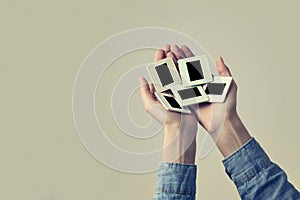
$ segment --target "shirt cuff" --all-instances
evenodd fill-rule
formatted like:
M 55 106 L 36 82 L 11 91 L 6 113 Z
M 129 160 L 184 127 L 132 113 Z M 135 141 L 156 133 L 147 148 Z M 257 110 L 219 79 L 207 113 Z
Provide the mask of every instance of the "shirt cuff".
M 261 170 L 268 167 L 271 163 L 270 159 L 269 158 L 262 148 L 254 138 L 252 138 L 240 148 L 228 157 L 223 160 L 223 163 L 225 167 L 225 170 L 228 175 L 233 181 L 236 185 L 237 186 L 239 186 L 248 181 L 258 174 Z
M 196 190 L 196 177 L 197 169 L 196 165 L 191 164 L 173 163 L 161 162 L 159 165 L 156 187 L 156 193 L 174 194 L 185 195 L 195 196 Z

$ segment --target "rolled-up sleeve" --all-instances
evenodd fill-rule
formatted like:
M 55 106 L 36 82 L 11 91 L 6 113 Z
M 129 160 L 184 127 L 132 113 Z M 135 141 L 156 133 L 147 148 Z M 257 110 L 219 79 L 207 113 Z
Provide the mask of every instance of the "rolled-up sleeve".
M 171 199 L 174 200 L 195 200 L 196 188 L 196 177 L 197 169 L 196 165 L 189 164 L 173 163 L 165 163 L 163 162 L 159 164 L 156 187 L 156 191 L 153 197 L 153 200 L 158 200 L 162 199 L 167 200 Z
M 265 152 L 259 144 L 253 137 L 248 142 L 230 156 L 223 160 L 223 163 L 225 167 L 225 171 L 235 184 L 242 199 L 249 200 L 247 199 L 264 200 L 268 199 L 281 200 L 296 200 L 300 199 L 299 193 L 296 189 L 288 180 L 286 173 L 277 165 L 271 161 Z

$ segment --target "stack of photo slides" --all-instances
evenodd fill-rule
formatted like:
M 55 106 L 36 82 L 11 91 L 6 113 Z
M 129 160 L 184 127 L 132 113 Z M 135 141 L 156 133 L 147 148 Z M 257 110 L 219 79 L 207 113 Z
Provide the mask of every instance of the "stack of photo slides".
M 207 55 L 201 55 L 177 60 L 178 66 L 178 70 L 172 58 L 166 58 L 147 66 L 147 70 L 151 77 L 156 91 L 155 94 L 158 99 L 167 110 L 189 114 L 191 111 L 187 106 L 207 102 L 216 103 L 220 103 L 225 101 L 230 85 L 232 81 L 232 77 L 224 77 L 212 75 L 209 65 Z

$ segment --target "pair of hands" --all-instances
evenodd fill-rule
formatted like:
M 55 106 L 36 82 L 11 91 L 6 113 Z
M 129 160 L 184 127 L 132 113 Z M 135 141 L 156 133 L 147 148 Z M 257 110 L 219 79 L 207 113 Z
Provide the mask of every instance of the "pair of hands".
M 164 108 L 154 95 L 155 89 L 152 84 L 150 85 L 144 77 L 140 77 L 140 94 L 144 104 L 145 110 L 164 126 L 163 162 L 176 162 L 193 164 L 195 162 L 196 142 L 196 138 L 198 123 L 199 122 L 206 131 L 212 135 L 219 148 L 224 156 L 231 153 L 232 149 L 228 153 L 228 149 L 222 147 L 224 142 L 230 145 L 234 145 L 234 149 L 239 147 L 244 142 L 239 142 L 226 141 L 227 139 L 232 140 L 232 137 L 222 137 L 220 128 L 233 133 L 235 128 L 241 128 L 241 122 L 238 117 L 236 111 L 237 87 L 236 83 L 233 80 L 225 101 L 222 105 L 224 109 L 218 110 L 219 103 L 203 103 L 190 106 L 190 108 L 193 114 L 183 114 L 166 110 Z M 167 57 L 171 57 L 177 66 L 177 60 L 194 56 L 192 52 L 188 47 L 184 45 L 180 47 L 167 45 L 163 49 L 157 50 L 154 61 L 158 61 Z M 231 76 L 229 69 L 225 64 L 221 57 L 217 59 L 216 66 L 220 76 Z M 213 135 L 218 131 L 219 138 Z M 218 120 L 218 118 L 222 118 L 222 120 Z M 218 141 L 222 139 L 225 141 Z M 217 113 L 221 111 L 223 113 Z

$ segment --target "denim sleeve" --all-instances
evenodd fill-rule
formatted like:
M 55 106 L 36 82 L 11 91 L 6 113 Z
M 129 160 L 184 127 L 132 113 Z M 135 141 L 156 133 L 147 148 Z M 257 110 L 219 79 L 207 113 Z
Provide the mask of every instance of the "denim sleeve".
M 293 185 L 289 182 L 286 174 L 279 166 L 272 162 L 262 148 L 254 138 L 251 138 L 248 142 L 230 156 L 223 160 L 223 163 L 225 167 L 225 171 L 232 180 L 236 186 L 240 195 L 243 200 L 299 200 L 300 198 L 299 193 Z
M 152 199 L 153 200 L 195 200 L 196 188 L 196 172 L 197 170 L 196 165 L 189 164 L 173 163 L 167 163 L 161 162 L 159 165 L 156 187 L 156 191 Z

